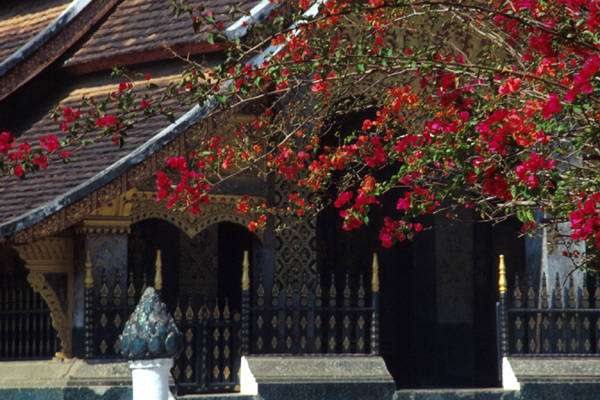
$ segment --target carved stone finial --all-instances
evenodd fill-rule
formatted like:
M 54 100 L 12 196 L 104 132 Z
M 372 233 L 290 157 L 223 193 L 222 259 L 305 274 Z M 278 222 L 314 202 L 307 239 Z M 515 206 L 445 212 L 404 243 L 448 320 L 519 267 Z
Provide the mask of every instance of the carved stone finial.
M 85 266 L 85 271 L 84 282 L 85 288 L 92 288 L 94 285 L 94 281 L 92 268 L 91 257 L 89 251 L 86 251 L 86 258 L 84 268 Z
M 250 286 L 249 268 L 250 268 L 249 256 L 249 252 L 246 250 L 244 251 L 242 267 L 242 290 L 245 291 L 249 290 Z
M 161 250 L 159 249 L 156 251 L 155 268 L 154 288 L 159 291 L 162 290 L 162 265 Z
M 130 360 L 137 360 L 167 358 L 175 357 L 182 350 L 182 336 L 166 306 L 160 299 L 158 293 L 151 287 L 147 287 L 134 311 L 125 325 L 123 333 L 119 337 L 121 355 Z
M 372 287 L 372 292 L 377 294 L 380 290 L 379 270 L 379 266 L 378 257 L 377 253 L 373 253 L 372 264 L 372 282 L 371 280 Z
M 499 275 L 499 279 L 498 283 L 499 287 L 499 293 L 502 295 L 506 293 L 507 291 L 506 271 L 505 260 L 504 255 L 499 255 L 499 263 L 498 267 Z

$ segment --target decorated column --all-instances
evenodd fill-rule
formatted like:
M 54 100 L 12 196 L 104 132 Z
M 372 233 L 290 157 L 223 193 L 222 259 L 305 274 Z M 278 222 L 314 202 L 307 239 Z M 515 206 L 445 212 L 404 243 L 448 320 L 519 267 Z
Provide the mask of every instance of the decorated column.
M 172 316 L 168 313 L 166 305 L 162 302 L 154 288 L 149 287 L 143 294 L 138 305 L 128 321 L 120 338 L 120 350 L 122 355 L 129 360 L 132 374 L 133 400 L 169 400 L 169 382 L 170 370 L 173 365 L 173 359 L 180 351 L 182 347 L 182 336 Z

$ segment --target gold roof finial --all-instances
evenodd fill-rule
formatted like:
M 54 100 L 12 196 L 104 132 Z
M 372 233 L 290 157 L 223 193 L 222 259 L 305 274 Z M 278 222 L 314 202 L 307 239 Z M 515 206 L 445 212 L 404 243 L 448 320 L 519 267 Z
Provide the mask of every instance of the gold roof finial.
M 506 270 L 505 260 L 504 255 L 499 255 L 499 263 L 498 267 L 499 277 L 498 286 L 499 284 L 499 293 L 502 295 L 506 293 L 507 291 Z
M 84 283 L 85 288 L 92 288 L 94 285 L 94 281 L 92 267 L 91 258 L 90 254 L 88 249 L 88 251 L 86 251 L 86 258 L 84 266 L 85 270 Z
M 372 288 L 372 292 L 374 293 L 378 293 L 380 289 L 379 270 L 379 266 L 378 257 L 377 253 L 373 253 L 372 264 L 372 282 L 371 280 Z
M 162 265 L 161 250 L 157 249 L 156 253 L 155 266 L 154 289 L 158 291 L 162 289 L 162 283 L 163 285 L 162 276 Z
M 243 254 L 242 273 L 242 290 L 245 291 L 249 290 L 250 284 L 249 269 L 250 265 L 249 258 L 249 254 L 248 250 L 245 250 Z

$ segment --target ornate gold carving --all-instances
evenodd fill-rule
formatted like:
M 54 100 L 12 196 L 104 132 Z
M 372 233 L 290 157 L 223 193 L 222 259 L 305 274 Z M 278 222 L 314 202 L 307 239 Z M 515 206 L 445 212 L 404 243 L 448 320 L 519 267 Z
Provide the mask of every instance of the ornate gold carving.
M 43 273 L 36 271 L 32 271 L 28 274 L 27 279 L 33 290 L 39 294 L 45 301 L 50 311 L 53 327 L 56 331 L 61 343 L 61 354 L 57 354 L 57 358 L 66 358 L 71 357 L 72 351 L 71 324 L 69 318 L 62 307 L 58 296 L 48 283 Z
M 498 267 L 499 273 L 499 279 L 498 283 L 499 287 L 499 293 L 502 295 L 506 293 L 507 291 L 506 270 L 504 255 L 499 255 L 499 263 Z
M 73 243 L 71 238 L 63 237 L 53 237 L 22 245 L 15 247 L 19 254 L 20 258 L 24 260 L 27 268 L 33 271 L 50 272 L 71 272 L 73 264 Z
M 380 290 L 379 269 L 379 266 L 378 257 L 377 253 L 373 253 L 372 264 L 372 281 L 371 279 L 372 291 L 374 293 L 378 293 Z
M 159 248 L 156 252 L 155 267 L 154 289 L 161 291 L 163 282 L 162 279 L 162 262 L 161 251 Z
M 242 271 L 242 290 L 244 291 L 248 291 L 250 287 L 250 281 L 249 270 L 250 266 L 249 257 L 249 252 L 245 249 L 243 254 Z
M 256 217 L 251 214 L 243 214 L 237 211 L 237 205 L 241 196 L 231 195 L 210 195 L 208 204 L 204 206 L 202 213 L 196 215 L 183 211 L 169 209 L 163 204 L 156 202 L 155 195 L 153 192 L 143 192 L 133 191 L 130 196 L 131 206 L 131 222 L 133 223 L 152 218 L 158 218 L 169 222 L 176 226 L 192 238 L 205 229 L 214 224 L 225 221 L 239 224 L 245 226 Z M 254 204 L 263 200 L 260 197 L 252 197 L 248 200 Z M 263 232 L 258 232 L 259 235 Z

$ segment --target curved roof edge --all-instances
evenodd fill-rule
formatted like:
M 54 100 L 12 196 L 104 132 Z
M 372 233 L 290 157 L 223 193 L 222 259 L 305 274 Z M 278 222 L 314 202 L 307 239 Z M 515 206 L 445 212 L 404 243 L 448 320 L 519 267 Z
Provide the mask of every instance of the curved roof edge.
M 218 103 L 214 98 L 210 98 L 202 106 L 197 105 L 181 116 L 177 120 L 130 153 L 95 175 L 49 202 L 10 220 L 0 223 L 0 238 L 12 236 L 16 233 L 34 225 L 99 189 L 161 149 L 182 133 L 203 119 L 215 108 Z M 250 10 L 250 14 L 241 18 L 225 30 L 230 38 L 235 39 L 245 36 L 250 26 L 260 22 L 278 5 L 268 0 L 263 0 Z M 270 47 L 250 60 L 251 64 L 258 65 L 272 54 L 274 48 Z M 224 82 L 223 87 L 228 86 L 230 82 Z M 88 3 L 92 0 L 79 1 Z
M 6 74 L 11 69 L 19 63 L 27 58 L 58 33 L 61 29 L 72 21 L 84 8 L 90 4 L 93 0 L 74 0 L 60 15 L 45 28 L 8 57 L 0 63 L 0 78 Z
M 0 101 L 5 99 L 36 76 L 54 62 L 68 50 L 121 0 L 73 0 L 66 10 L 61 13 L 56 19 L 6 59 L 0 63 Z

